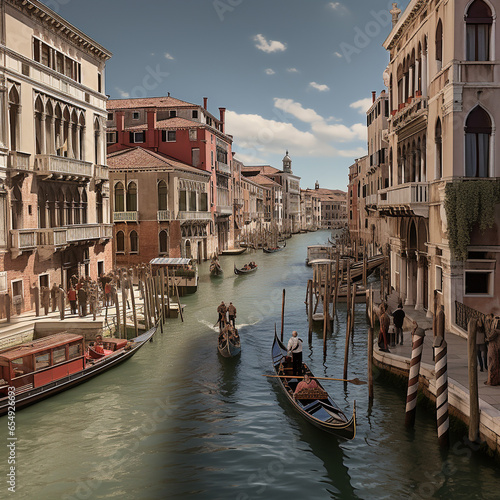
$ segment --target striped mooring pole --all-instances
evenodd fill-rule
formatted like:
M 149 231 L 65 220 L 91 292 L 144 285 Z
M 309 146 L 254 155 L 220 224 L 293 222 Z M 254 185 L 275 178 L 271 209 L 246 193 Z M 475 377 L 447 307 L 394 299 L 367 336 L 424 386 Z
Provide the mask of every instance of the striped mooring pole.
M 438 441 L 440 446 L 444 448 L 449 448 L 449 425 L 448 402 L 448 388 L 447 365 L 447 344 L 443 337 L 439 336 L 435 338 L 433 346 L 435 351 L 435 369 L 436 391 L 436 403 L 437 425 Z
M 419 381 L 419 375 L 425 332 L 422 328 L 418 327 L 415 331 L 412 346 L 412 352 L 409 375 L 406 406 L 405 425 L 407 427 L 413 427 L 415 422 L 416 406 Z

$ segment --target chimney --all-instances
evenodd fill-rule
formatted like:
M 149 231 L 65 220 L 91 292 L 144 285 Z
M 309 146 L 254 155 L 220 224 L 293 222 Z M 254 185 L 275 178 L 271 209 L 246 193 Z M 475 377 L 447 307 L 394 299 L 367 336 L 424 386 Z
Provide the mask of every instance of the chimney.
M 116 119 L 117 137 L 117 142 L 121 144 L 125 143 L 125 132 L 124 127 L 125 129 L 124 120 L 125 112 L 123 111 L 117 111 L 115 114 Z
M 226 108 L 222 107 L 219 108 L 220 113 L 221 129 L 222 133 L 225 133 L 225 116 Z
M 204 97 L 203 100 L 204 104 L 203 105 L 204 109 L 207 110 L 208 98 L 209 97 Z
M 376 91 L 372 91 L 372 103 L 375 103 L 376 99 Z

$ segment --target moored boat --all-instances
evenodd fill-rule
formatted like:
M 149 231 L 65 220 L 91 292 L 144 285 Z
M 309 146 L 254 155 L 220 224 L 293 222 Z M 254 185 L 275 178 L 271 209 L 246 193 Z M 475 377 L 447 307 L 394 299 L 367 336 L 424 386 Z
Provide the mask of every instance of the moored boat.
M 218 350 L 221 355 L 222 356 L 227 358 L 232 357 L 239 355 L 241 351 L 241 347 L 240 338 L 237 330 L 233 328 L 228 325 L 223 329 L 219 335 L 218 342 Z
M 264 246 L 263 251 L 266 253 L 273 253 L 281 251 L 286 247 L 286 240 L 284 246 L 281 247 L 279 246 L 272 248 L 265 248 Z
M 102 352 L 86 345 L 84 336 L 71 333 L 58 333 L 3 350 L 0 354 L 0 367 L 2 379 L 0 381 L 0 416 L 7 414 L 11 406 L 9 396 L 13 393 L 8 390 L 14 386 L 15 398 L 15 410 L 18 410 L 84 382 L 132 357 L 156 333 L 156 326 L 131 340 L 123 339 L 103 338 Z
M 277 380 L 281 389 L 285 394 L 295 410 L 305 419 L 320 429 L 345 439 L 353 439 L 356 433 L 355 402 L 353 406 L 353 413 L 350 419 L 346 416 L 317 380 L 318 388 L 314 389 L 304 389 L 293 396 L 299 380 L 292 377 L 292 361 L 287 356 L 287 349 L 280 341 L 275 333 L 272 349 L 272 359 L 274 370 L 277 376 Z M 307 365 L 303 362 L 303 372 L 309 374 L 313 379 L 313 375 Z
M 222 276 L 223 272 L 223 270 L 220 265 L 218 260 L 212 260 L 211 264 L 210 265 L 210 272 L 212 276 Z
M 239 248 L 224 250 L 222 250 L 221 254 L 225 256 L 232 255 L 239 255 L 244 253 L 247 249 L 247 247 L 241 247 L 243 248 Z
M 244 275 L 253 273 L 257 271 L 258 267 L 255 263 L 252 268 L 252 263 L 249 264 L 244 264 L 246 265 L 242 268 L 237 268 L 235 264 L 234 265 L 234 273 L 237 275 Z

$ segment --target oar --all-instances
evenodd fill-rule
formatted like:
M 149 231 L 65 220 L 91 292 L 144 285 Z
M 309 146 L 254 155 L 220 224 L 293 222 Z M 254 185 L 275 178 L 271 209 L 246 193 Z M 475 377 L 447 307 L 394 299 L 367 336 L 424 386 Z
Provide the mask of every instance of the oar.
M 367 382 L 361 380 L 357 378 L 348 380 L 347 379 L 343 379 L 324 377 L 318 377 L 310 376 L 311 379 L 325 380 L 336 381 L 340 381 L 352 383 L 356 385 L 365 385 Z M 294 378 L 299 379 L 304 379 L 304 376 L 296 376 L 290 375 L 292 376 L 280 375 L 267 375 L 265 374 L 261 376 L 264 376 L 270 378 L 286 378 L 290 379 Z

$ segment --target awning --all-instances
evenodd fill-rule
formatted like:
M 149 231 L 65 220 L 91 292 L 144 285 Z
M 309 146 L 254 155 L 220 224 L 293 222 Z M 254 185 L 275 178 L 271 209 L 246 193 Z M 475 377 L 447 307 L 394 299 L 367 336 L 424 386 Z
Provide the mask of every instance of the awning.
M 167 258 L 159 257 L 151 260 L 150 263 L 152 265 L 188 265 L 192 263 L 192 259 L 186 258 Z

